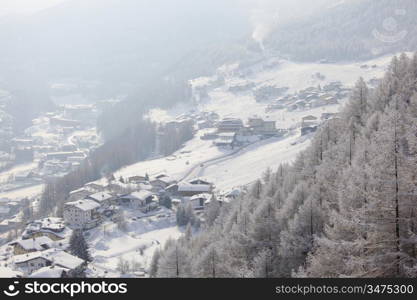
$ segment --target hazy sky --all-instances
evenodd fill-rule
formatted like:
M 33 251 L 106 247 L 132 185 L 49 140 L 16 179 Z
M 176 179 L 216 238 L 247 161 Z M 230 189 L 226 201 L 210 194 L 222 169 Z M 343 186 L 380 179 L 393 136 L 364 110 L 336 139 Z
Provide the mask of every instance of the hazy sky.
M 68 0 L 0 0 L 0 15 L 17 14 L 30 14 L 35 12 L 57 4 Z

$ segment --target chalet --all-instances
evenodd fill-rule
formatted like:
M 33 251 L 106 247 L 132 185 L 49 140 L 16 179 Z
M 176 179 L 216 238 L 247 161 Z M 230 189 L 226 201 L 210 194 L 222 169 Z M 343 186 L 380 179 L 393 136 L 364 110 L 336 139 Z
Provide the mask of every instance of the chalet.
M 318 118 L 314 116 L 310 115 L 309 115 L 307 116 L 306 116 L 302 118 L 302 122 L 311 121 L 317 121 Z
M 133 208 L 138 209 L 144 207 L 149 204 L 153 202 L 155 199 L 155 194 L 149 191 L 145 190 L 140 190 L 142 191 L 135 192 L 125 195 L 121 196 L 118 201 L 122 205 L 127 205 Z
M 66 269 L 66 272 L 70 278 L 77 270 L 83 266 L 85 262 L 81 259 L 70 254 L 62 250 L 54 249 L 49 249 L 47 250 L 34 252 L 26 254 L 18 255 L 13 257 L 13 261 L 16 268 L 20 270 L 29 275 L 38 270 L 42 268 L 47 267 L 53 266 Z
M 14 265 L 18 270 L 20 270 L 26 274 L 30 274 L 35 271 L 46 266 L 51 266 L 52 262 L 44 257 L 42 256 L 42 252 L 38 251 L 34 252 L 20 255 L 17 255 L 13 257 Z
M 114 198 L 111 194 L 104 192 L 100 192 L 93 194 L 86 197 L 85 199 L 89 199 L 94 201 L 98 203 L 102 206 L 109 206 Z
M 276 127 L 276 122 L 274 121 L 265 121 L 261 118 L 258 118 L 254 117 L 256 118 L 249 118 L 248 123 L 248 125 L 250 129 L 254 135 L 275 135 L 278 133 Z
M 177 194 L 183 197 L 189 197 L 200 194 L 207 193 L 211 193 L 212 191 L 212 187 L 211 185 L 203 184 L 197 184 L 183 183 L 179 183 L 177 187 Z
M 214 130 L 210 130 L 212 131 L 208 131 L 203 134 L 200 138 L 200 139 L 205 140 L 214 140 L 218 138 L 218 133 Z
M 82 188 L 70 192 L 69 195 L 68 201 L 73 201 L 77 200 L 82 199 L 94 193 L 89 190 L 84 188 Z
M 176 183 L 177 181 L 168 175 L 162 174 L 157 176 L 149 182 L 155 189 L 164 189 L 169 186 Z
M 140 183 L 148 181 L 150 179 L 146 176 L 145 176 L 135 175 L 137 176 L 132 176 L 128 178 L 128 182 L 131 183 Z
M 224 133 L 219 133 L 218 137 L 214 142 L 215 145 L 219 147 L 234 147 L 234 146 L 236 142 L 236 135 L 238 135 L 234 132 L 222 132 Z
M 86 184 L 85 183 L 84 188 L 85 188 L 91 191 L 96 192 L 101 192 L 105 190 L 106 188 L 107 187 L 103 184 L 102 184 L 95 182 L 91 182 Z
M 189 183 L 194 185 L 198 184 L 211 185 L 211 183 L 207 181 L 200 178 L 195 178 L 197 179 L 194 179 L 190 181 L 189 182 Z
M 63 220 L 59 218 L 47 218 L 39 220 L 29 223 L 22 235 L 22 239 L 31 239 L 41 237 L 47 237 L 53 241 L 59 241 L 64 239 L 70 235 L 72 231 L 63 224 Z
M 217 125 L 218 132 L 237 132 L 243 127 L 243 123 L 241 119 L 233 118 L 224 118 L 226 119 L 222 119 Z
M 69 278 L 69 272 L 70 270 L 66 268 L 58 267 L 53 265 L 51 266 L 46 266 L 38 270 L 33 272 L 32 274 L 27 277 L 31 278 Z
M 49 237 L 43 236 L 41 237 L 35 237 L 31 239 L 22 240 L 18 240 L 11 243 L 9 245 L 13 247 L 13 251 L 14 255 L 18 255 L 25 254 L 32 252 L 40 251 L 48 249 L 52 247 L 53 247 L 54 242 Z
M 81 229 L 90 229 L 96 226 L 100 223 L 101 219 L 98 209 L 100 208 L 100 204 L 95 201 L 88 199 L 84 199 L 76 201 L 65 203 L 64 207 L 63 216 L 66 223 L 70 226 L 74 228 Z
M 188 200 L 189 202 L 195 210 L 199 210 L 204 209 L 205 205 L 206 205 L 212 201 L 213 197 L 213 195 L 209 193 L 205 193 L 201 194 L 198 194 L 193 196 Z

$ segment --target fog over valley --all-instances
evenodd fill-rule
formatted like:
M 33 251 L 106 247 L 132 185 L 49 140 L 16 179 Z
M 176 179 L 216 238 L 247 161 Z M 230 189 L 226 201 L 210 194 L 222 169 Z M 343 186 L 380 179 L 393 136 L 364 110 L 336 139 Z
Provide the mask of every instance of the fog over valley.
M 190 277 L 194 278 L 383 277 L 417 277 L 417 267 L 416 139 L 417 117 L 417 2 L 413 0 L 279 0 L 0 0 L 0 133 L 0 277 L 13 278 Z

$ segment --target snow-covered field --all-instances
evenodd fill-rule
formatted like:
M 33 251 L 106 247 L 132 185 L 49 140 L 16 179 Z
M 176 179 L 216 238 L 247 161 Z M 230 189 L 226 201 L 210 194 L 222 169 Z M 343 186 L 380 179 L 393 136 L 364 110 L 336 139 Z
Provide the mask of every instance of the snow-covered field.
M 90 252 L 95 261 L 89 266 L 90 276 L 99 277 L 112 277 L 122 275 L 117 272 L 117 267 L 120 259 L 137 264 L 142 268 L 146 270 L 149 266 L 154 252 L 157 248 L 163 247 L 168 239 L 177 239 L 183 234 L 182 229 L 176 226 L 175 215 L 170 211 L 165 209 L 161 209 L 160 214 L 152 217 L 136 218 L 134 212 L 127 210 L 125 216 L 127 224 L 127 231 L 120 230 L 116 224 L 112 222 L 106 222 L 102 224 L 97 228 L 93 229 L 88 232 L 88 242 L 90 246 Z
M 6 171 L 0 172 L 0 183 L 7 181 L 9 178 L 19 174 L 20 173 L 24 172 L 28 172 L 37 168 L 38 164 L 37 162 L 33 162 L 29 163 L 17 165 L 14 167 Z
M 280 164 L 293 161 L 298 153 L 308 147 L 310 140 L 308 139 L 300 138 L 298 133 L 282 139 L 278 138 L 274 138 L 264 141 L 262 144 L 250 146 L 240 153 L 231 157 L 216 161 L 210 164 L 206 167 L 200 168 L 195 177 L 202 177 L 216 184 L 216 188 L 220 191 L 229 191 L 242 185 L 248 184 L 260 178 L 262 174 L 268 167 L 276 170 Z
M 27 187 L 17 189 L 5 192 L 0 193 L 0 198 L 7 198 L 13 200 L 20 200 L 24 198 L 33 198 L 40 195 L 41 194 L 44 187 L 44 184 L 37 184 L 39 185 L 35 185 Z
M 221 149 L 213 145 L 212 141 L 205 141 L 200 139 L 200 135 L 196 135 L 193 139 L 186 143 L 183 148 L 172 155 L 167 157 L 140 162 L 124 168 L 115 173 L 115 177 L 117 178 L 121 176 L 126 177 L 137 175 L 145 175 L 146 173 L 150 176 L 160 173 L 166 173 L 178 180 L 183 178 L 191 168 L 211 159 L 224 156 L 232 152 L 230 149 Z

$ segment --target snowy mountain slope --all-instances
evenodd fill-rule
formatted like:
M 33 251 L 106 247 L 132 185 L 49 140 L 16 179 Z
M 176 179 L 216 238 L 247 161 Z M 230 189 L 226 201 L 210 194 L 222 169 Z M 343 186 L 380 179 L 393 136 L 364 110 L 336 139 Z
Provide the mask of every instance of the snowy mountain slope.
M 251 147 L 242 153 L 224 160 L 214 162 L 208 166 L 200 169 L 195 177 L 202 177 L 216 184 L 216 188 L 220 191 L 228 191 L 250 183 L 260 178 L 263 172 L 269 167 L 275 170 L 282 163 L 292 162 L 299 152 L 307 148 L 310 143 L 309 138 L 304 139 L 299 137 L 299 135 L 294 134 L 283 139 L 273 138 L 270 142 L 260 146 L 255 147 Z
M 231 150 L 220 149 L 214 146 L 211 141 L 205 141 L 200 139 L 200 135 L 197 135 L 190 141 L 185 144 L 184 147 L 170 156 L 141 162 L 121 169 L 114 174 L 117 179 L 121 176 L 126 177 L 142 174 L 154 175 L 158 173 L 166 173 L 178 180 L 185 176 L 187 173 L 194 165 L 203 163 L 207 160 L 227 155 Z
M 265 111 L 267 103 L 257 102 L 251 92 L 233 93 L 228 90 L 231 86 L 244 82 L 253 82 L 256 86 L 271 85 L 289 88 L 288 93 L 294 93 L 306 88 L 319 85 L 323 86 L 332 82 L 339 81 L 346 87 L 351 88 L 361 75 L 366 81 L 378 79 L 382 76 L 391 60 L 392 56 L 385 56 L 373 60 L 348 64 L 332 64 L 306 63 L 302 64 L 285 61 L 281 61 L 275 67 L 266 69 L 262 66 L 269 64 L 267 59 L 246 68 L 240 68 L 237 72 L 238 65 L 224 67 L 219 70 L 217 75 L 213 77 L 198 78 L 192 81 L 197 86 L 204 86 L 215 80 L 216 76 L 224 77 L 225 84 L 208 90 L 209 98 L 199 102 L 196 111 L 211 111 L 217 113 L 221 118 L 228 117 L 237 117 L 246 121 L 249 117 L 258 116 L 268 120 L 276 121 L 277 128 L 290 129 L 298 128 L 303 117 L 307 115 L 313 115 L 319 119 L 323 113 L 337 113 L 345 101 L 341 101 L 336 105 L 328 105 L 305 110 L 292 111 L 282 110 Z M 280 163 L 292 161 L 298 153 L 307 147 L 309 143 L 308 139 L 297 142 L 299 131 L 294 136 L 294 132 L 283 139 L 272 139 L 265 142 L 256 143 L 248 148 L 231 156 L 216 158 L 220 151 L 216 147 L 210 146 L 210 142 L 200 140 L 196 137 L 174 155 L 181 156 L 176 160 L 162 159 L 139 163 L 121 170 L 120 175 L 132 175 L 146 171 L 150 173 L 166 172 L 179 178 L 185 173 L 187 179 L 201 176 L 214 182 L 219 190 L 228 190 L 240 185 L 248 184 L 258 178 L 264 172 L 267 167 L 277 167 Z M 179 105 L 170 111 L 152 110 L 149 116 L 155 120 L 163 122 L 175 119 L 179 115 L 191 110 L 183 105 Z M 315 76 L 319 72 L 325 79 L 320 79 Z M 178 154 L 192 150 L 192 154 Z M 241 73 L 251 74 L 242 78 Z M 187 160 L 191 166 L 186 165 Z M 191 167 L 193 170 L 187 174 Z

